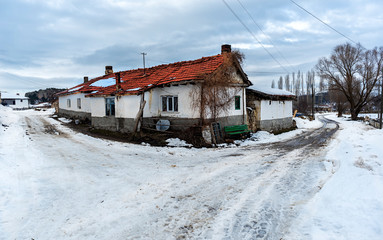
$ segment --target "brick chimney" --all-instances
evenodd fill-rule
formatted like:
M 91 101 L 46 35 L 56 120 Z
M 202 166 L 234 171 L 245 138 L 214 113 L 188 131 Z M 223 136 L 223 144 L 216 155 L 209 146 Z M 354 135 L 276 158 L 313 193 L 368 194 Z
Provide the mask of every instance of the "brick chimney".
M 121 83 L 120 72 L 116 72 L 118 73 L 115 73 L 116 85 L 116 89 L 117 91 L 121 89 Z
M 113 73 L 113 67 L 111 66 L 105 66 L 105 75 Z
M 232 52 L 231 51 L 231 45 L 227 44 L 223 44 L 225 45 L 221 45 L 221 54 L 228 53 Z
M 89 79 L 88 76 L 84 76 L 84 83 L 87 83 Z

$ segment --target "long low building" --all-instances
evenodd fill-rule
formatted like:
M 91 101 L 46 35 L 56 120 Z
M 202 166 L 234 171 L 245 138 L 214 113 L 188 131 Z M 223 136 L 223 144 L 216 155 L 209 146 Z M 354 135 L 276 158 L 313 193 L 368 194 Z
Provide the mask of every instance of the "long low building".
M 142 126 L 155 129 L 160 123 L 168 124 L 171 130 L 180 131 L 196 126 L 202 126 L 211 122 L 220 122 L 221 126 L 246 124 L 246 97 L 245 88 L 252 85 L 231 50 L 231 45 L 222 45 L 221 54 L 190 61 L 185 61 L 151 67 L 146 69 L 136 69 L 118 72 L 113 72 L 112 66 L 106 66 L 105 75 L 92 79 L 85 78 L 83 83 L 57 94 L 59 99 L 59 115 L 86 120 L 90 120 L 92 126 L 99 129 L 124 132 L 133 132 L 137 128 L 138 120 L 141 119 Z M 218 76 L 229 76 L 228 82 L 215 84 L 215 81 L 221 80 Z M 223 95 L 226 99 L 220 102 L 216 94 L 220 91 L 225 91 Z M 225 109 L 220 112 L 221 102 L 225 103 Z M 226 90 L 221 89 L 219 84 L 225 84 Z

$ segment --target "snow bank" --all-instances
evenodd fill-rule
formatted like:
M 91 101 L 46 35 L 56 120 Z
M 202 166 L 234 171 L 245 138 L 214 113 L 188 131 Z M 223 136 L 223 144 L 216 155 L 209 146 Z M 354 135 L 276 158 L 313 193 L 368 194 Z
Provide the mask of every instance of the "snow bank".
M 265 131 L 260 131 L 251 134 L 250 138 L 249 138 L 245 140 L 240 140 L 234 141 L 235 145 L 219 145 L 222 147 L 234 147 L 238 145 L 241 146 L 249 146 L 258 144 L 271 143 L 282 141 L 292 138 L 301 134 L 309 129 L 313 129 L 322 127 L 323 125 L 324 124 L 317 119 L 312 121 L 310 121 L 307 119 L 297 118 L 293 118 L 296 122 L 297 126 L 298 129 L 284 133 L 276 135 L 273 134 Z
M 318 118 L 317 118 L 314 120 L 310 121 L 307 119 L 303 119 L 299 117 L 295 117 L 294 119 L 296 122 L 297 128 L 302 129 L 312 129 L 319 128 L 323 126 L 323 123 L 318 120 Z
M 337 137 L 328 147 L 329 151 L 325 159 L 327 169 L 330 174 L 330 179 L 318 188 L 322 188 L 317 194 L 305 207 L 303 212 L 297 221 L 295 228 L 287 239 L 301 239 L 306 235 L 311 235 L 313 239 L 383 239 L 383 226 L 382 222 L 383 216 L 383 149 L 380 145 L 383 141 L 383 130 L 377 130 L 359 122 L 349 121 L 331 116 L 330 118 L 341 122 L 341 126 L 342 130 L 338 132 Z
M 4 128 L 4 127 L 8 126 L 17 121 L 18 117 L 18 116 L 13 113 L 13 109 L 9 107 L 6 107 L 2 105 L 0 105 L 0 126 L 3 130 Z
M 190 144 L 186 143 L 186 141 L 178 139 L 179 138 L 170 138 L 165 141 L 168 143 L 167 146 L 178 147 L 192 147 L 192 144 Z
M 69 123 L 73 121 L 70 119 L 65 118 L 61 117 L 59 118 L 58 119 L 58 120 L 64 123 Z
M 31 105 L 32 108 L 46 107 L 50 107 L 52 105 L 48 102 L 44 102 L 44 103 L 37 104 L 35 105 Z

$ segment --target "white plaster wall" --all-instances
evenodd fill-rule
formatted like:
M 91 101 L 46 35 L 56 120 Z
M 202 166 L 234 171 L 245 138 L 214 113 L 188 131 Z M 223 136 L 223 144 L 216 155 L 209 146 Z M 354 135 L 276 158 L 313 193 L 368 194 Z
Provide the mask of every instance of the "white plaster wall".
M 15 108 L 29 108 L 29 100 L 27 99 L 16 99 L 15 101 L 15 105 L 12 106 Z
M 266 120 L 279 119 L 283 118 L 292 117 L 292 101 L 286 101 L 288 100 L 282 101 L 262 100 L 260 104 L 261 112 L 258 120 Z
M 192 85 L 188 84 L 189 85 L 183 85 L 152 89 L 151 91 L 145 93 L 145 97 L 146 103 L 144 111 L 144 117 L 157 117 L 162 116 L 184 118 L 199 118 L 199 110 L 195 111 L 191 106 L 192 100 L 191 96 L 190 96 L 192 89 L 196 87 L 196 85 Z M 165 112 L 161 111 L 162 109 L 161 100 L 161 96 L 178 96 L 178 112 Z
M 133 95 L 128 95 L 126 96 L 122 96 L 115 99 L 115 113 L 117 118 L 134 118 L 136 117 L 139 110 L 141 98 L 141 96 Z
M 85 98 L 85 94 L 83 93 L 79 93 L 77 94 L 73 94 L 69 95 L 59 96 L 59 108 L 66 110 L 69 110 L 79 112 L 84 112 L 89 113 L 91 112 L 91 108 L 90 103 L 91 99 L 89 98 Z M 77 106 L 77 98 L 80 98 L 81 100 L 81 108 L 80 110 Z M 67 107 L 67 99 L 70 99 L 71 101 L 71 107 Z
M 193 90 L 197 88 L 197 85 L 189 85 L 183 85 L 153 89 L 152 91 L 146 92 L 145 96 L 146 104 L 144 112 L 144 117 L 158 116 L 162 116 L 184 118 L 200 118 L 200 113 L 199 109 L 194 109 L 191 104 L 192 104 L 192 98 L 191 94 Z M 230 91 L 233 97 L 233 100 L 229 110 L 227 113 L 223 113 L 218 117 L 229 116 L 242 115 L 244 107 L 246 107 L 246 102 L 245 89 L 241 88 L 234 88 Z M 161 96 L 165 96 L 168 95 L 178 96 L 178 112 L 165 112 L 161 111 Z M 234 96 L 241 96 L 241 105 L 240 110 L 235 110 L 234 100 Z M 245 113 L 246 116 L 246 110 Z
M 105 98 L 103 97 L 91 97 L 90 100 L 91 116 L 94 117 L 105 117 Z
M 167 117 L 188 118 L 199 118 L 199 110 L 193 109 L 191 105 L 192 101 L 191 92 L 197 86 L 188 84 L 189 85 L 183 85 L 160 88 L 156 88 L 146 92 L 144 98 L 146 102 L 144 110 L 144 117 L 159 117 L 163 116 Z M 115 113 L 117 118 L 136 118 L 139 109 L 141 99 L 140 95 L 128 95 L 115 98 Z M 234 97 L 230 109 L 227 113 L 222 114 L 222 116 L 229 116 L 242 115 L 244 111 L 243 110 L 246 106 L 246 100 L 244 92 L 244 89 L 233 88 L 232 91 L 233 96 L 240 96 L 241 98 L 241 106 L 240 110 L 235 110 Z M 105 117 L 105 98 L 99 97 L 85 98 L 90 100 L 90 107 L 92 116 L 97 117 Z M 178 96 L 178 112 L 162 112 L 161 96 Z M 62 99 L 64 106 L 66 106 L 66 99 Z

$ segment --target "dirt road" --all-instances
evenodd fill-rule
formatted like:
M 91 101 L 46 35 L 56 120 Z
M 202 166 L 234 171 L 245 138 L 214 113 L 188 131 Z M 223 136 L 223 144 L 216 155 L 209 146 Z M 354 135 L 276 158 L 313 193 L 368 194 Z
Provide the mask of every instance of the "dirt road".
M 322 128 L 306 132 L 298 137 L 282 142 L 245 147 L 214 149 L 161 148 L 120 143 L 99 139 L 75 133 L 58 122 L 45 116 L 28 113 L 20 113 L 20 122 L 29 151 L 33 153 L 27 167 L 17 177 L 24 185 L 17 193 L 23 192 L 23 197 L 34 196 L 28 200 L 21 200 L 8 208 L 9 214 L 13 209 L 22 208 L 23 212 L 6 222 L 6 226 L 18 226 L 9 237 L 14 238 L 55 239 L 185 239 L 282 239 L 289 230 L 291 222 L 299 213 L 302 206 L 318 192 L 337 167 L 326 169 L 324 163 L 326 151 L 326 143 L 337 130 L 339 126 L 335 122 L 322 118 L 324 124 Z M 24 165 L 25 161 L 17 158 L 17 164 Z M 16 194 L 10 190 L 9 195 Z

